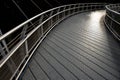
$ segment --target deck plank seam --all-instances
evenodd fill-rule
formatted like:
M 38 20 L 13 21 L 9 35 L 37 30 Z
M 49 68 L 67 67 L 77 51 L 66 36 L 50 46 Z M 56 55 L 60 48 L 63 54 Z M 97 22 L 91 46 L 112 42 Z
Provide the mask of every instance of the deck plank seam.
M 90 69 L 92 70 L 99 75 L 107 80 L 105 77 L 98 72 L 95 72 L 97 71 L 93 69 L 87 65 L 82 61 L 77 58 L 73 55 L 72 55 L 67 51 L 63 49 L 65 51 L 75 58 L 76 59 L 82 63 Z M 62 42 L 61 44 L 63 44 Z M 68 47 L 67 45 L 66 47 Z M 70 47 L 70 49 L 71 49 L 71 48 Z M 77 54 L 78 54 L 78 53 L 77 52 Z
M 98 50 L 104 54 L 111 57 L 112 57 L 112 56 L 105 52 L 101 50 L 100 50 L 97 48 L 93 46 L 92 45 L 91 43 L 91 45 L 87 43 L 82 41 L 82 42 Z M 113 62 L 113 61 L 106 57 L 104 57 L 104 56 L 99 54 L 92 50 L 94 52 L 99 55 L 112 62 Z M 81 41 L 79 39 L 76 40 Z M 62 35 L 65 37 L 66 37 L 66 36 Z M 120 63 L 118 63 L 119 64 L 120 66 Z M 116 61 L 118 61 L 117 59 Z M 69 36 L 67 36 L 67 37 L 68 37 Z M 71 37 L 72 37 L 72 36 L 71 35 Z M 70 39 L 70 38 L 69 37 L 69 39 Z M 71 40 L 72 40 L 72 39 L 71 38 Z M 90 49 L 89 48 L 89 50 L 90 50 Z M 107 54 L 105 54 L 105 53 L 106 53 Z
M 98 36 L 95 36 L 96 35 L 92 36 L 92 33 L 90 37 L 89 34 L 86 33 L 82 33 L 82 34 L 84 34 L 84 35 L 86 38 L 89 38 L 92 39 L 92 38 L 95 38 L 94 40 L 95 40 L 96 42 L 100 43 L 100 44 L 105 45 L 106 47 L 108 47 L 107 45 L 100 43 L 100 40 L 101 42 L 104 42 L 105 39 L 102 38 L 102 37 L 101 38 L 96 38 L 96 37 L 98 37 Z M 81 35 L 81 33 L 77 33 L 77 32 L 71 31 L 66 33 L 75 34 L 77 36 L 77 35 Z M 113 46 L 115 46 L 115 44 L 112 42 L 112 44 L 111 44 L 112 46 L 108 46 L 117 50 L 118 48 L 117 49 L 114 47 Z M 59 30 L 58 32 L 64 32 Z M 107 40 L 109 40 L 108 38 Z M 110 41 L 108 41 L 109 43 Z M 93 37 L 91 38 L 91 37 Z M 95 39 L 96 39 L 96 40 Z M 106 43 L 106 42 L 105 42 Z
M 120 79 L 119 77 L 108 71 L 99 65 L 89 59 L 84 56 L 84 58 L 88 59 L 89 60 L 94 64 L 96 65 L 100 68 L 107 72 L 113 76 L 119 79 Z M 83 51 L 89 54 L 89 53 L 83 50 L 81 51 Z M 73 50 L 73 51 L 77 52 L 74 50 Z M 81 56 L 83 56 L 82 54 Z M 74 44 L 74 46 L 75 46 L 75 45 Z M 70 47 L 69 46 L 69 48 L 70 48 Z M 99 73 L 98 72 L 98 74 L 99 74 Z M 100 75 L 101 75 L 101 74 L 100 73 Z
M 28 67 L 28 68 L 30 72 L 33 76 L 35 80 L 37 80 L 37 79 L 29 66 Z
M 58 60 L 57 61 L 56 57 L 53 56 L 46 48 L 42 46 L 42 48 L 46 50 L 49 54 L 51 56 L 61 65 L 74 76 L 79 80 L 79 78 L 71 71 L 66 67 Z
M 37 64 L 45 74 L 48 78 L 50 80 L 52 79 L 49 77 L 49 76 L 42 67 L 37 61 L 34 57 L 33 58 Z
M 50 64 L 48 60 L 37 50 L 37 51 L 39 54 L 40 55 L 44 58 L 44 59 L 55 71 L 65 80 L 65 78 L 56 70 L 52 64 Z
M 45 43 L 49 46 L 55 51 L 58 53 L 60 54 L 58 55 L 60 55 L 67 60 L 73 65 L 85 74 L 90 78 L 93 80 L 93 78 L 91 77 L 81 69 L 78 67 L 72 62 L 65 57 L 59 52 L 56 50 L 46 42 Z M 59 46 L 55 44 L 57 46 L 60 48 L 62 47 L 59 47 Z

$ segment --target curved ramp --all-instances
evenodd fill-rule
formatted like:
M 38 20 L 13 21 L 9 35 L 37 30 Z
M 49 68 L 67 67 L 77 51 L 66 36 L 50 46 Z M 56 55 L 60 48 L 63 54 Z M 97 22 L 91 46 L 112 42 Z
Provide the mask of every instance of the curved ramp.
M 25 70 L 23 76 L 20 78 L 23 80 L 120 80 L 120 46 L 118 43 L 111 35 L 107 30 L 104 25 L 102 20 L 105 13 L 105 11 L 97 11 L 93 12 L 87 12 L 75 15 L 65 20 L 55 27 L 45 39 L 38 48 L 34 54 L 28 65 Z

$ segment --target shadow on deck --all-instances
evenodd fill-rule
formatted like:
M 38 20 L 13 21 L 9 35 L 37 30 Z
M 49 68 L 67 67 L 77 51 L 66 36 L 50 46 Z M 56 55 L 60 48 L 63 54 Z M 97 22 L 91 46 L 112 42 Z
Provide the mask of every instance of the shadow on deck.
M 106 29 L 103 23 L 103 17 L 105 13 L 105 11 L 97 11 L 93 12 L 87 12 L 75 15 L 71 17 L 70 17 L 62 22 L 52 30 L 49 34 L 41 44 L 36 51 L 33 56 L 25 70 L 24 73 L 21 78 L 23 80 L 120 80 L 120 46 L 118 43 L 111 35 Z

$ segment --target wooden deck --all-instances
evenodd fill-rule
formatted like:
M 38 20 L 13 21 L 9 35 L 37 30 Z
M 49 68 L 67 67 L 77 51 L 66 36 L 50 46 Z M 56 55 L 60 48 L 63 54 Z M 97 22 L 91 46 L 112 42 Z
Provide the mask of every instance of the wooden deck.
M 120 45 L 113 37 L 105 27 L 103 23 L 103 15 L 106 13 L 103 11 L 96 11 L 94 12 L 87 12 L 75 15 L 71 17 L 70 17 L 62 22 L 52 30 L 42 43 L 38 48 L 34 54 L 23 74 L 21 78 L 23 80 L 120 80 Z

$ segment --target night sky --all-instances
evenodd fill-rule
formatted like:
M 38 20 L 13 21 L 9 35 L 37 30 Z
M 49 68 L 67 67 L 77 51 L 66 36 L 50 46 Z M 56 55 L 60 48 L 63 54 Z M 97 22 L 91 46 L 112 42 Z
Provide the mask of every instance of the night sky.
M 87 3 L 100 2 L 109 3 L 113 2 L 111 3 L 116 3 L 117 0 L 115 1 L 116 0 L 109 1 L 111 0 L 103 0 L 99 1 L 99 0 L 98 1 L 94 0 L 0 0 L 0 11 L 1 9 L 0 14 L 0 28 L 2 31 L 4 33 L 15 27 L 26 20 L 44 11 L 54 7 L 66 4 L 77 3 Z M 14 1 L 18 4 L 21 9 L 22 9 L 23 13 L 18 9 L 13 1 Z M 34 5 L 36 4 L 39 6 Z

